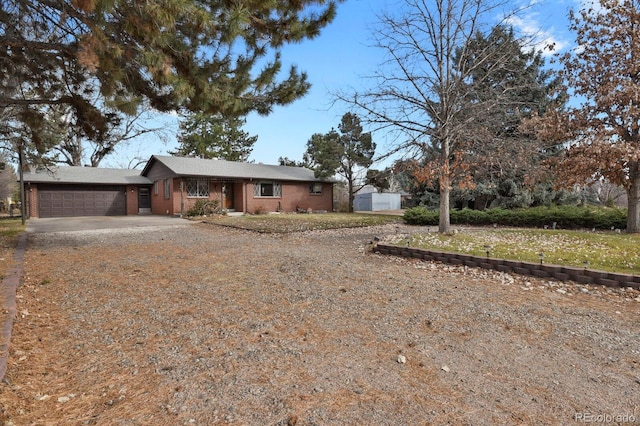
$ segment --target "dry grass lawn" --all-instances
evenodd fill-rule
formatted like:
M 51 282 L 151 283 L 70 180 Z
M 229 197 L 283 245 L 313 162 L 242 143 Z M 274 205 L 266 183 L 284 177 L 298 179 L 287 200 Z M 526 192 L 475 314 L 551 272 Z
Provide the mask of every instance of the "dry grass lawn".
M 572 424 L 579 413 L 640 416 L 640 296 L 638 292 L 559 283 L 377 255 L 367 250 L 372 237 L 396 233 L 396 224 L 361 228 L 266 234 L 206 224 L 188 224 L 182 227 L 150 232 L 140 228 L 130 230 L 31 235 L 26 258 L 24 283 L 19 290 L 19 314 L 14 329 L 7 382 L 0 385 L 0 423 L 7 425 L 210 425 L 475 424 Z

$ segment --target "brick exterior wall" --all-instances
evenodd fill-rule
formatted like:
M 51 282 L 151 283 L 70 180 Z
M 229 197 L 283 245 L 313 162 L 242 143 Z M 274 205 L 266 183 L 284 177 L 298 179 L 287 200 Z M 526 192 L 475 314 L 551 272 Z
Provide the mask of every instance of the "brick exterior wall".
M 178 215 L 187 213 L 199 200 L 203 200 L 203 198 L 195 197 L 190 197 L 187 195 L 186 184 L 186 179 L 183 183 L 182 178 L 174 178 L 171 183 L 172 187 L 172 201 L 170 206 L 171 210 L 171 214 Z M 216 200 L 221 206 L 222 200 L 222 182 L 209 182 L 209 198 L 205 200 L 211 201 Z M 234 196 L 237 196 L 239 184 L 230 182 L 225 182 L 226 185 L 234 185 Z M 242 211 L 235 202 L 235 197 L 234 199 L 234 206 L 237 211 Z M 184 185 L 181 191 L 181 183 Z
M 387 255 L 393 255 L 430 261 L 439 261 L 444 263 L 489 269 L 518 274 L 566 281 L 570 280 L 582 284 L 594 284 L 612 287 L 631 287 L 640 290 L 640 276 L 613 273 L 582 268 L 566 267 L 557 265 L 515 261 L 475 256 L 464 254 L 443 252 L 424 249 L 382 244 L 378 244 L 373 248 L 374 252 Z
M 27 184 L 25 187 L 26 209 L 26 213 L 27 217 L 39 217 L 38 194 L 38 188 L 36 184 Z
M 322 183 L 322 194 L 311 194 L 309 188 L 309 182 L 282 182 L 282 197 L 254 197 L 253 183 L 247 183 L 245 186 L 247 192 L 246 207 L 245 211 L 249 213 L 254 213 L 259 210 L 270 212 L 280 211 L 289 212 L 295 212 L 297 207 L 303 210 L 311 209 L 315 211 L 327 211 L 331 212 L 333 209 L 333 184 L 329 183 Z
M 254 213 L 258 211 L 271 212 L 281 211 L 286 212 L 294 212 L 298 208 L 305 210 L 311 209 L 315 211 L 333 211 L 333 184 L 324 182 L 321 194 L 310 194 L 309 182 L 281 182 L 282 192 L 282 197 L 254 197 L 253 181 L 245 180 L 234 182 L 219 182 L 213 181 L 209 182 L 209 200 L 216 200 L 223 204 L 222 185 L 233 185 L 233 209 L 238 212 Z M 158 189 L 156 194 L 154 183 L 151 190 L 151 197 L 152 213 L 160 215 L 175 215 L 186 214 L 201 198 L 187 197 L 186 181 L 181 178 L 172 178 L 170 182 L 171 199 L 164 199 L 164 180 L 157 181 Z
M 175 191 L 172 189 L 176 187 L 175 183 L 179 179 L 170 179 L 170 190 L 171 192 L 169 198 L 165 198 L 164 191 L 164 184 L 163 180 L 159 180 L 154 183 L 151 188 L 151 204 L 152 214 L 159 215 L 176 215 L 180 213 L 179 208 L 176 212 L 173 202 L 175 197 Z M 178 195 L 179 197 L 179 190 Z
M 247 180 L 235 182 L 224 182 L 224 185 L 233 185 L 233 206 L 235 211 L 240 212 L 254 213 L 258 211 L 269 212 L 281 211 L 286 212 L 295 212 L 299 208 L 306 211 L 310 208 L 314 211 L 333 211 L 333 184 L 329 183 L 322 184 L 322 194 L 311 194 L 309 188 L 309 182 L 281 182 L 282 192 L 282 197 L 254 197 L 253 183 Z M 153 184 L 150 191 L 151 203 L 151 213 L 157 215 L 177 215 L 184 214 L 202 198 L 188 197 L 186 190 L 186 180 L 183 184 L 182 178 L 171 178 L 169 182 L 170 197 L 165 199 L 164 190 L 164 181 L 160 180 Z M 28 217 L 38 217 L 38 185 L 34 183 L 26 187 L 27 213 Z M 126 215 L 138 215 L 138 185 L 126 185 Z M 210 200 L 217 200 L 222 203 L 222 182 L 211 181 L 209 185 Z

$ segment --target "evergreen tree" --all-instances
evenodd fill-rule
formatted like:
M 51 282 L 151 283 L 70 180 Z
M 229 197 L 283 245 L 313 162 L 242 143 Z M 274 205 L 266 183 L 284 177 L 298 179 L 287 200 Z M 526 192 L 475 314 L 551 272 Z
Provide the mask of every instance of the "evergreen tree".
M 199 113 L 190 116 L 181 122 L 178 138 L 180 145 L 174 155 L 186 156 L 209 159 L 222 159 L 230 161 L 247 161 L 249 156 L 258 137 L 252 136 L 240 129 L 246 122 L 244 118 L 234 117 L 225 118 L 219 114 L 214 115 Z
M 286 157 L 279 157 L 278 162 L 278 164 L 282 166 L 303 167 L 309 167 L 309 166 L 304 160 L 302 161 L 298 161 L 290 159 L 289 158 L 285 156 Z
M 551 104 L 563 102 L 564 93 L 554 97 L 554 92 L 558 86 L 558 79 L 553 77 L 552 71 L 544 68 L 545 63 L 541 53 L 527 48 L 514 35 L 512 28 L 496 25 L 489 34 L 478 33 L 466 46 L 467 51 L 482 52 L 477 55 L 464 55 L 459 48 L 459 68 L 472 70 L 467 81 L 467 96 L 466 103 L 470 105 L 481 104 L 487 107 L 483 110 L 468 108 L 476 115 L 472 119 L 464 114 L 460 114 L 460 120 L 468 123 L 464 140 L 461 144 L 458 161 L 469 164 L 466 168 L 468 180 L 457 194 L 464 194 L 458 203 L 467 201 L 477 208 L 482 208 L 498 197 L 503 201 L 502 207 L 507 207 L 512 202 L 506 201 L 507 195 L 499 188 L 507 181 L 517 187 L 511 192 L 519 197 L 518 207 L 526 207 L 527 194 L 537 183 L 545 183 L 544 169 L 540 165 L 545 148 L 535 135 L 522 130 L 522 122 L 535 114 L 543 114 Z M 474 203 L 476 196 L 482 201 L 478 207 Z
M 360 188 L 355 187 L 356 179 L 359 168 L 368 168 L 373 162 L 376 145 L 372 140 L 371 132 L 364 133 L 358 116 L 351 113 L 345 113 L 337 130 L 333 129 L 326 134 L 314 134 L 308 142 L 304 158 L 304 162 L 311 165 L 315 172 L 316 177 L 327 178 L 337 174 L 345 178 L 347 182 L 349 201 L 349 212 L 353 212 L 353 203 L 354 195 Z
M 374 187 L 380 194 L 390 189 L 391 170 L 387 168 L 387 169 L 381 171 L 372 169 L 367 170 L 365 183 Z
M 14 116 L 34 132 L 42 127 L 37 124 L 46 121 L 46 106 L 66 105 L 75 117 L 74 121 L 84 137 L 93 140 L 109 130 L 108 108 L 134 115 L 144 100 L 156 111 L 188 111 L 243 116 L 253 111 L 267 115 L 274 105 L 286 105 L 304 95 L 310 89 L 305 75 L 293 65 L 283 77 L 280 50 L 284 45 L 315 37 L 335 16 L 337 0 L 301 0 L 297 1 L 255 0 L 228 1 L 224 0 L 131 1 L 127 0 L 8 0 L 0 2 L 0 101 L 0 108 L 13 108 L 18 112 Z

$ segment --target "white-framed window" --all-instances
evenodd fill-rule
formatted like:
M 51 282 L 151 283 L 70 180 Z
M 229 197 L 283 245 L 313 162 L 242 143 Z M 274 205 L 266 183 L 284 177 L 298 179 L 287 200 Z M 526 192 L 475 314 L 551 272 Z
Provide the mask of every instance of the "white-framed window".
M 163 184 L 164 199 L 169 199 L 170 197 L 170 189 L 171 191 L 170 183 L 170 179 L 166 178 L 168 179 L 164 179 Z
M 278 198 L 282 196 L 282 187 L 280 182 L 270 181 L 262 181 L 254 183 L 253 189 L 254 187 L 254 197 L 269 197 Z
M 153 187 L 154 195 L 156 195 L 157 196 L 159 192 L 159 181 L 155 181 L 154 184 L 154 189 Z
M 187 180 L 187 196 L 194 198 L 209 198 L 209 184 L 208 180 L 204 179 L 197 179 L 191 178 Z
M 309 192 L 310 194 L 321 195 L 322 193 L 323 184 L 320 182 L 314 182 L 309 185 Z

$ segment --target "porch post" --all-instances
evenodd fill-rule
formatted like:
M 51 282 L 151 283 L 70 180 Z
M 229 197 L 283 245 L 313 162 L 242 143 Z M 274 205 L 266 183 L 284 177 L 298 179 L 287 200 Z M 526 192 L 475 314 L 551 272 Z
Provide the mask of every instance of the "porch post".
M 184 178 L 180 178 L 180 217 L 183 217 L 184 215 Z
M 242 195 L 241 193 L 242 207 L 242 211 L 244 214 L 245 210 L 246 186 L 247 186 L 246 181 L 243 180 L 241 185 Z
M 244 185 L 244 200 L 243 213 L 247 213 L 248 211 L 248 195 L 249 197 L 248 190 L 248 185 L 253 182 L 253 179 L 251 177 L 247 183 L 245 180 Z

